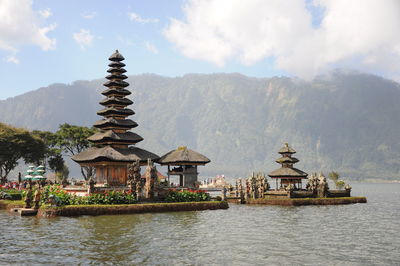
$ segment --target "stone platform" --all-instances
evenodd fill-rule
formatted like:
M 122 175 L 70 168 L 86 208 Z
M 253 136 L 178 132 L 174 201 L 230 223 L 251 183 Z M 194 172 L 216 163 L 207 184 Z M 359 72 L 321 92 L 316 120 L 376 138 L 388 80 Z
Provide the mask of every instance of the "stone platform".
M 294 198 L 288 199 L 290 198 L 284 199 L 267 198 L 261 199 L 248 199 L 246 203 L 249 204 L 272 205 L 289 206 L 294 206 L 317 205 L 335 205 L 348 204 L 363 203 L 367 203 L 366 197 L 338 197 L 336 198 Z
M 24 208 L 14 208 L 10 209 L 10 212 L 13 213 L 17 213 L 21 216 L 36 216 L 38 212 L 38 209 Z

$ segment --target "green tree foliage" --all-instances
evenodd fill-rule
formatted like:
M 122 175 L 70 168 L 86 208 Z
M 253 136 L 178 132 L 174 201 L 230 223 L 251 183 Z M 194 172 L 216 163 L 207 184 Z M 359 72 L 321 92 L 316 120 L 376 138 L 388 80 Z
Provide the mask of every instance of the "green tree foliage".
M 332 171 L 328 174 L 329 179 L 330 178 L 336 185 L 336 183 L 339 179 L 340 178 L 340 174 L 338 172 Z
M 37 130 L 33 131 L 33 135 L 34 134 L 41 138 L 42 140 L 45 144 L 46 148 L 43 162 L 46 168 L 48 167 L 49 168 L 55 172 L 61 171 L 64 165 L 64 160 L 62 156 L 62 151 L 61 149 L 57 147 L 57 135 L 54 133 L 47 131 L 40 131 Z
M 0 183 L 3 183 L 7 181 L 7 177 L 11 170 L 13 170 L 18 164 L 18 160 L 23 159 L 27 163 L 34 163 L 39 164 L 43 159 L 45 155 L 46 150 L 46 146 L 42 139 L 36 135 L 24 129 L 17 128 L 0 123 Z
M 95 128 L 91 128 L 79 126 L 71 125 L 66 123 L 59 126 L 59 130 L 55 133 L 56 135 L 56 142 L 57 146 L 61 148 L 65 153 L 71 156 L 79 153 L 90 147 L 91 143 L 86 139 L 97 131 Z
M 63 170 L 64 166 L 65 166 L 63 157 L 62 157 L 61 153 L 58 153 L 53 156 L 49 158 L 48 162 L 49 168 L 55 172 L 59 172 Z
M 339 173 L 335 171 L 331 171 L 328 175 L 328 176 L 334 183 L 337 189 L 341 189 L 345 186 L 345 182 L 341 180 L 338 179 L 340 179 L 340 175 Z
M 59 130 L 55 134 L 55 143 L 57 147 L 61 150 L 67 155 L 72 156 L 81 152 L 85 150 L 91 146 L 91 143 L 86 139 L 90 136 L 94 134 L 97 130 L 96 128 L 91 128 L 79 126 L 71 125 L 66 123 L 59 126 Z M 94 171 L 93 167 L 81 167 L 81 173 L 86 181 L 92 175 Z
M 57 180 L 60 183 L 66 182 L 69 176 L 69 169 L 67 165 L 65 164 L 63 164 L 61 168 L 62 169 L 57 170 L 56 174 Z

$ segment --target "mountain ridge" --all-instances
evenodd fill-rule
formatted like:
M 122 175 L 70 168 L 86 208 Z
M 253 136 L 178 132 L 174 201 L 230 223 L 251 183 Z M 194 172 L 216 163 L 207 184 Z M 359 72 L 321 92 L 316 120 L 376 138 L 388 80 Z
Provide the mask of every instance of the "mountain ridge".
M 212 163 L 200 170 L 202 174 L 212 175 L 218 173 L 224 173 L 231 176 L 244 176 L 253 170 L 269 172 L 279 167 L 274 161 L 279 157 L 277 151 L 284 142 L 289 142 L 298 152 L 298 168 L 307 172 L 336 170 L 351 178 L 380 178 L 399 179 L 400 168 L 396 159 L 400 151 L 400 144 L 397 138 L 400 127 L 399 111 L 400 85 L 393 81 L 369 74 L 357 73 L 334 73 L 329 76 L 317 78 L 310 82 L 286 77 L 259 78 L 246 76 L 239 73 L 189 74 L 174 78 L 151 74 L 131 75 L 128 79 L 132 93 L 133 110 L 137 113 L 131 118 L 140 125 L 133 130 L 146 139 L 137 145 L 161 155 L 183 144 L 211 158 Z M 90 126 L 100 118 L 95 113 L 102 108 L 98 103 L 102 98 L 104 78 L 88 81 L 76 81 L 70 84 L 53 84 L 15 97 L 0 101 L 0 121 L 29 129 L 56 130 L 58 125 L 66 122 L 77 125 Z

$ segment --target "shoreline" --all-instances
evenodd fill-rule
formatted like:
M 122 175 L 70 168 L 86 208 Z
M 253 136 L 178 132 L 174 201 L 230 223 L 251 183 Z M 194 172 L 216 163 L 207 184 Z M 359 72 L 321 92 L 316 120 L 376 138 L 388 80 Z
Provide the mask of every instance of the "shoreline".
M 190 211 L 215 210 L 220 209 L 228 209 L 229 207 L 228 202 L 224 201 L 208 201 L 206 202 L 186 202 L 164 203 L 144 203 L 120 205 L 70 205 L 59 207 L 43 207 L 39 209 L 38 216 L 48 218 L 62 216 L 70 217 L 87 215 L 91 216 L 106 215 L 131 214 L 140 213 L 152 213 L 167 212 Z
M 319 205 L 337 205 L 350 204 L 363 203 L 367 203 L 367 197 L 339 197 L 337 198 L 310 198 L 278 199 L 250 199 L 244 204 L 255 205 L 267 205 L 288 206 L 296 206 Z

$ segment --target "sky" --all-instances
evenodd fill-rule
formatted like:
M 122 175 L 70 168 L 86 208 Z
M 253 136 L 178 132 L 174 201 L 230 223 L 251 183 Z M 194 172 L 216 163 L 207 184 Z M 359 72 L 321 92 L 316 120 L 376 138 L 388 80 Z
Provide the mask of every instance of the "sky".
M 17 96 L 26 92 L 55 83 L 71 83 L 77 80 L 90 80 L 105 77 L 109 57 L 117 48 L 124 56 L 128 75 L 151 73 L 173 77 L 191 73 L 236 72 L 255 77 L 288 76 L 309 80 L 335 69 L 348 69 L 376 74 L 400 82 L 400 0 L 175 0 L 4 0 L 0 0 L 0 68 L 1 74 L 0 99 Z

